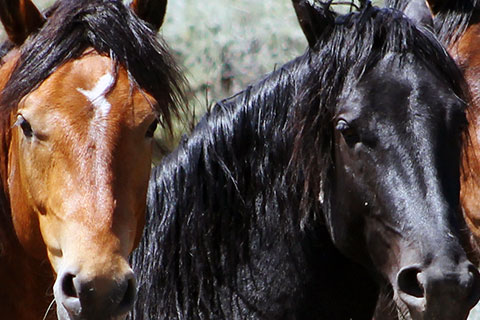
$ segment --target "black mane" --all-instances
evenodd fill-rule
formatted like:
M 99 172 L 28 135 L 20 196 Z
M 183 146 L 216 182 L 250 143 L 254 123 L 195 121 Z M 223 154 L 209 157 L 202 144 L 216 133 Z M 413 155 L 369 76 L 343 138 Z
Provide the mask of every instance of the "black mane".
M 441 12 L 436 15 L 434 19 L 434 24 L 435 32 L 441 42 L 447 46 L 447 47 L 457 41 L 459 37 L 463 34 L 470 23 L 475 12 L 479 13 L 480 7 L 480 1 L 476 0 L 456 0 L 454 1 L 444 1 Z M 408 4 L 409 0 L 386 0 L 387 6 L 403 11 Z
M 418 58 L 435 73 L 440 73 L 459 96 L 463 97 L 463 78 L 454 63 L 432 36 L 421 33 L 396 11 L 368 6 L 360 12 L 339 18 L 328 10 L 324 18 L 330 26 L 314 48 L 231 98 L 219 102 L 201 121 L 190 136 L 153 171 L 148 196 L 148 213 L 144 237 L 132 259 L 137 276 L 139 291 L 133 318 L 204 319 L 267 318 L 277 319 L 299 314 L 306 318 L 321 318 L 322 312 L 315 302 L 319 293 L 315 288 L 333 280 L 319 271 L 323 256 L 316 253 L 319 248 L 335 251 L 329 243 L 324 221 L 318 199 L 318 180 L 324 181 L 332 165 L 333 114 L 343 92 L 386 55 L 395 54 L 400 64 L 408 62 L 412 55 Z M 322 301 L 330 301 L 333 297 L 322 296 Z
M 247 318 L 248 307 L 243 304 L 251 297 L 244 299 L 249 293 L 236 290 L 242 281 L 254 279 L 263 290 L 285 288 L 280 291 L 295 290 L 293 284 L 300 280 L 292 278 L 292 283 L 275 283 L 280 280 L 267 276 L 267 270 L 258 270 L 248 261 L 259 258 L 251 246 L 268 244 L 272 245 L 283 238 L 282 249 L 291 243 L 298 243 L 295 252 L 302 250 L 298 239 L 303 237 L 299 229 L 300 217 L 294 214 L 294 207 L 300 200 L 295 201 L 293 187 L 279 169 L 288 167 L 293 137 L 288 132 L 293 115 L 291 107 L 298 87 L 291 84 L 308 73 L 308 54 L 280 68 L 263 80 L 231 98 L 220 102 L 203 118 L 189 138 L 185 141 L 153 171 L 148 196 L 149 212 L 146 223 L 146 234 L 134 256 L 133 264 L 136 271 L 139 291 L 133 319 L 167 318 L 172 319 L 210 319 L 213 313 L 223 319 L 233 319 L 235 314 Z M 285 269 L 297 265 L 296 256 L 290 256 L 286 267 L 281 260 L 270 261 L 271 276 L 276 268 Z M 266 235 L 262 230 L 269 225 L 272 232 Z M 239 265 L 243 265 L 239 274 L 235 273 Z M 276 225 L 282 225 L 286 228 L 276 230 Z M 277 307 L 273 305 L 262 307 L 268 309 Z M 266 310 L 259 310 L 259 315 Z
M 48 12 L 48 18 L 44 26 L 34 35 L 29 37 L 21 49 L 21 57 L 2 94 L 2 105 L 8 110 L 16 105 L 20 99 L 33 90 L 60 66 L 72 59 L 78 58 L 87 48 L 92 47 L 100 53 L 109 56 L 115 61 L 126 68 L 134 81 L 144 90 L 152 95 L 158 101 L 157 110 L 167 125 L 170 123 L 171 116 L 176 114 L 183 101 L 184 79 L 178 68 L 165 43 L 157 38 L 155 33 L 150 28 L 119 0 L 88 0 L 84 1 L 67 0 L 56 2 Z

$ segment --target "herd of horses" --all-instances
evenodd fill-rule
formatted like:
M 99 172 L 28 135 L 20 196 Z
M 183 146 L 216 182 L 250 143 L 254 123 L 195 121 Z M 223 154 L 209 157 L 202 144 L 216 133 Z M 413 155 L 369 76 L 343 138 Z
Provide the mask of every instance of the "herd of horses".
M 43 13 L 29 0 L 0 0 L 0 18 L 9 37 L 0 48 L 0 318 L 20 320 L 53 319 L 67 320 L 134 319 L 364 319 L 465 320 L 480 296 L 480 127 L 480 0 L 387 0 L 387 8 L 377 8 L 364 0 L 353 12 L 341 16 L 332 10 L 334 2 L 291 0 L 308 44 L 306 52 L 230 98 L 218 102 L 170 155 L 151 171 L 151 145 L 157 124 L 168 130 L 185 103 L 186 81 L 164 42 L 155 35 L 164 22 L 167 0 L 134 0 L 128 7 L 120 0 L 60 0 Z

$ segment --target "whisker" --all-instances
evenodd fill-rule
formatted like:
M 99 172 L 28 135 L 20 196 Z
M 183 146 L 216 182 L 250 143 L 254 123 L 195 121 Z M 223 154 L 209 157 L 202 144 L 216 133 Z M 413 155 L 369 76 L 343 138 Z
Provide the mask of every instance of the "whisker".
M 55 299 L 53 299 L 51 303 L 49 305 L 46 311 L 42 320 L 46 320 L 49 313 L 52 308 L 53 304 L 55 303 Z

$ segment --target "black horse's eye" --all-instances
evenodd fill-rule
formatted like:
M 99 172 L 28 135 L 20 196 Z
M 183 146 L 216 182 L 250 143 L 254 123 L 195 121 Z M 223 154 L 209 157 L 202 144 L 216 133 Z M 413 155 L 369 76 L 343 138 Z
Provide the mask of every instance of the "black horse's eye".
M 15 123 L 14 126 L 15 127 L 19 126 L 22 130 L 25 137 L 30 138 L 34 135 L 32 128 L 28 121 L 21 115 L 18 115 Z
M 338 119 L 336 126 L 336 130 L 337 130 L 343 133 L 348 131 L 350 128 L 350 126 L 348 122 L 342 119 L 340 119 L 339 121 Z
M 359 141 L 359 138 L 355 130 L 346 120 L 342 119 L 337 120 L 336 129 L 337 130 L 342 134 L 344 138 L 346 143 L 350 146 L 352 146 Z
M 157 127 L 158 123 L 158 121 L 154 121 L 149 127 L 146 133 L 146 137 L 148 138 L 152 138 L 154 135 L 154 133 Z

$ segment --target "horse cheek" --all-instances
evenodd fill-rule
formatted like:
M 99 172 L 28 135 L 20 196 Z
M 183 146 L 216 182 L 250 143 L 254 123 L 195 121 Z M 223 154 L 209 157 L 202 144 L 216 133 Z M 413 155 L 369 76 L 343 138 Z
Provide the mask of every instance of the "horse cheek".
M 39 259 L 44 259 L 46 256 L 46 250 L 40 230 L 38 216 L 33 208 L 29 205 L 30 201 L 28 194 L 22 187 L 22 185 L 28 185 L 26 181 L 22 181 L 22 176 L 20 173 L 20 165 L 18 151 L 19 146 L 17 136 L 14 134 L 12 138 L 12 143 L 9 151 L 8 182 L 10 194 L 9 194 L 13 225 L 18 239 L 23 248 L 32 256 Z

